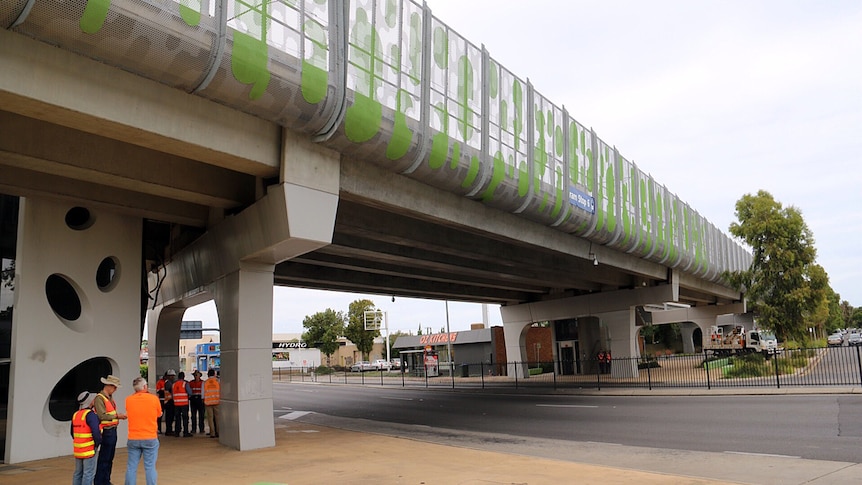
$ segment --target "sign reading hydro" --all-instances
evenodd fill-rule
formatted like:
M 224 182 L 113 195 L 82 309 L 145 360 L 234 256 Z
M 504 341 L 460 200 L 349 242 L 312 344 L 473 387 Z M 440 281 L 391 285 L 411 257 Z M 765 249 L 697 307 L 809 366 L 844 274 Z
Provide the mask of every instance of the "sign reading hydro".
M 573 205 L 593 214 L 595 213 L 595 198 L 592 196 L 571 186 L 569 188 L 569 202 Z
M 308 347 L 308 343 L 299 341 L 301 342 L 273 342 L 272 349 L 303 349 Z

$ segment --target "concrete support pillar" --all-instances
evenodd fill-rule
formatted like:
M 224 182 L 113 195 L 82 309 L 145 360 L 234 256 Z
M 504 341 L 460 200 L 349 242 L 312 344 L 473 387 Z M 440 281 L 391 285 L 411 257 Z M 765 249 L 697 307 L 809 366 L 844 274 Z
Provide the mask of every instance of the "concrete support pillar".
M 697 324 L 689 322 L 684 322 L 680 324 L 681 336 L 683 344 L 683 352 L 690 354 L 696 352 L 696 347 L 693 336 L 696 329 L 700 328 Z M 701 328 L 701 330 L 701 336 L 703 333 Z
M 179 350 L 179 345 L 181 325 L 186 308 L 157 306 L 159 307 L 147 311 L 149 354 L 149 364 L 148 381 L 150 389 L 155 389 L 155 384 L 167 370 L 172 369 L 176 371 L 180 371 Z
M 212 286 L 219 318 L 221 354 L 220 378 L 222 391 L 220 408 L 222 417 L 219 431 L 221 443 L 241 451 L 275 446 L 272 391 L 272 362 L 271 358 L 273 291 L 273 265 L 256 263 L 240 263 L 240 269 L 220 279 Z
M 638 377 L 637 358 L 638 354 L 637 343 L 637 328 L 635 324 L 635 311 L 633 307 L 628 310 L 601 314 L 602 323 L 607 327 L 608 338 L 612 355 L 611 376 L 616 377 Z
M 602 331 L 599 318 L 591 316 L 578 317 L 578 338 L 580 354 L 576 357 L 582 361 L 581 373 L 586 374 L 594 374 L 598 371 L 598 367 L 596 359 L 598 351 L 603 349 L 603 345 L 607 345 L 606 338 L 606 332 Z
M 5 463 L 9 464 L 71 454 L 70 419 L 77 407 L 76 396 L 83 390 L 98 392 L 103 387 L 99 379 L 108 374 L 117 375 L 123 384 L 114 396 L 122 412 L 133 379 L 138 376 L 141 332 L 141 219 L 117 214 L 100 208 L 35 198 L 22 198 L 19 209 L 8 411 L 5 429 L 6 437 Z M 118 429 L 118 447 L 125 447 L 128 428 L 123 421 Z
M 503 321 L 504 338 L 506 346 L 507 373 L 509 377 L 514 377 L 523 378 L 528 376 L 527 363 L 526 334 L 531 322 L 509 322 Z

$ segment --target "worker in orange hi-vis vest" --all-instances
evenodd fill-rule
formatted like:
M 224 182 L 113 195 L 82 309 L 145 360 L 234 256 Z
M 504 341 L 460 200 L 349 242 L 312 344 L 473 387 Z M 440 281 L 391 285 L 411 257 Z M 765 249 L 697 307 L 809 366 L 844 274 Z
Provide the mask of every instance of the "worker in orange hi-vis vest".
M 110 485 L 112 468 L 117 442 L 117 428 L 120 420 L 125 420 L 128 416 L 119 412 L 113 395 L 120 386 L 120 379 L 112 374 L 100 379 L 104 388 L 97 394 L 93 404 L 93 408 L 99 417 L 102 436 L 102 442 L 98 454 L 98 459 L 94 485 Z
M 177 381 L 173 383 L 172 390 L 174 409 L 174 436 L 179 436 L 182 428 L 182 437 L 190 437 L 194 436 L 189 431 L 188 423 L 189 417 L 189 398 L 192 392 L 187 380 L 186 382 L 184 372 L 180 371 L 177 377 Z
M 219 422 L 220 384 L 219 380 L 215 375 L 215 369 L 208 369 L 208 378 L 204 383 L 204 402 L 206 410 L 206 419 L 209 429 L 208 436 L 215 438 L 219 437 Z
M 194 379 L 189 384 L 191 389 L 190 400 L 190 425 L 192 434 L 199 433 L 204 433 L 205 427 L 205 407 L 203 399 L 203 387 L 204 381 L 200 379 L 202 375 L 199 370 L 194 370 L 193 375 Z
M 165 388 L 168 377 L 168 371 L 166 371 L 164 375 L 157 382 L 155 388 L 156 392 L 164 415 L 165 403 Z M 161 423 L 162 425 L 162 416 L 157 417 L 157 434 L 162 434 Z
M 74 413 L 71 421 L 71 433 L 73 440 L 73 455 L 75 459 L 75 466 L 72 483 L 74 485 L 92 485 L 95 476 L 97 463 L 96 452 L 101 443 L 100 421 L 97 414 L 90 408 L 97 394 L 84 391 L 78 395 L 77 401 L 80 409 Z

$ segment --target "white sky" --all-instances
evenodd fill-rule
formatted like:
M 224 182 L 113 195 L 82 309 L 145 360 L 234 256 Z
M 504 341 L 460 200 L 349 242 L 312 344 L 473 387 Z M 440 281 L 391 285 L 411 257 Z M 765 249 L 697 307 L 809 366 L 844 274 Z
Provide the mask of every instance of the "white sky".
M 434 15 L 475 44 L 486 46 L 491 56 L 557 105 L 566 107 L 571 115 L 676 194 L 726 233 L 734 217 L 735 202 L 745 194 L 766 190 L 783 204 L 799 207 L 815 238 L 819 263 L 826 269 L 833 289 L 854 306 L 862 306 L 862 50 L 862 2 L 855 0 L 693 1 L 680 0 L 622 1 L 608 0 L 426 0 Z M 445 302 L 373 296 L 281 288 L 275 288 L 274 333 L 302 332 L 302 318 L 328 308 L 346 312 L 351 301 L 365 296 L 389 314 L 390 331 L 431 327 L 435 333 L 446 325 Z M 449 303 L 450 329 L 463 330 L 482 319 L 481 304 Z M 188 310 L 184 318 L 215 325 L 214 307 L 212 303 Z M 489 307 L 490 324 L 501 324 L 498 306 Z

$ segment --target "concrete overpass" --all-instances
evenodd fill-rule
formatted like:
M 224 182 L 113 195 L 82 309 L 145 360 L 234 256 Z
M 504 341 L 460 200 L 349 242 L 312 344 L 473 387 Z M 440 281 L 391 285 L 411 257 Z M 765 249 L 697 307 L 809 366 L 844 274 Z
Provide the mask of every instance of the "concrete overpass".
M 68 453 L 67 418 L 80 389 L 99 390 L 98 378 L 111 372 L 129 384 L 135 376 L 144 319 L 148 315 L 152 378 L 177 365 L 180 322 L 186 308 L 214 298 L 220 319 L 225 425 L 220 433 L 223 444 L 242 450 L 272 446 L 270 358 L 272 284 L 501 304 L 509 357 L 524 356 L 523 331 L 533 321 L 555 321 L 576 333 L 558 336 L 558 345 L 576 342 L 583 354 L 608 345 L 616 356 L 635 355 L 636 307 L 667 302 L 688 304 L 701 317 L 744 310 L 742 295 L 722 283 L 720 272 L 745 268 L 751 258 L 742 248 L 572 116 L 431 14 L 429 9 L 410 1 L 205 2 L 200 10 L 169 1 L 125 0 L 108 2 L 16 0 L 0 6 L 0 182 L 3 269 L 14 275 L 14 306 L 0 321 L 8 350 L 8 402 L 4 460 L 11 463 Z M 615 374 L 631 375 L 638 369 L 614 367 Z

